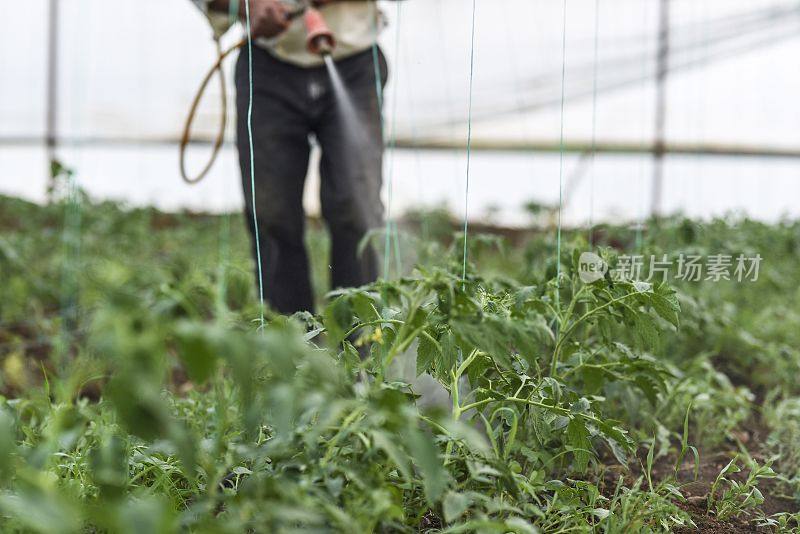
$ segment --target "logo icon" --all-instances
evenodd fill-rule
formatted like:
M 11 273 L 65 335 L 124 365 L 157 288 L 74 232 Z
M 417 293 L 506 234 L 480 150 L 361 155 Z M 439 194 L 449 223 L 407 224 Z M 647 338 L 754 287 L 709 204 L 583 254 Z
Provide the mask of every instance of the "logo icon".
M 608 270 L 608 266 L 604 260 L 597 254 L 590 252 L 583 252 L 579 259 L 579 277 L 584 283 L 589 284 L 602 279 Z

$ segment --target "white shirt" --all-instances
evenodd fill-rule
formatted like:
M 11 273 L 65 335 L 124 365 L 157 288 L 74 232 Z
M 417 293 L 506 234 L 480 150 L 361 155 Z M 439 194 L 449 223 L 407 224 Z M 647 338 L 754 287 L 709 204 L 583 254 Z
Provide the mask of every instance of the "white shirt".
M 375 1 L 348 1 L 332 3 L 319 8 L 336 39 L 336 46 L 332 55 L 334 59 L 341 59 L 371 48 L 377 40 L 378 35 L 385 23 Z M 303 67 L 321 66 L 324 62 L 320 56 L 309 53 L 306 47 L 306 32 L 302 16 L 294 19 L 286 31 L 271 39 L 260 38 L 255 41 L 258 45 L 268 49 L 279 59 Z M 214 30 L 216 36 L 220 36 L 229 30 L 233 23 L 228 14 L 215 12 L 208 9 L 209 0 L 192 0 L 207 16 Z M 299 4 L 299 0 L 282 0 L 291 9 Z

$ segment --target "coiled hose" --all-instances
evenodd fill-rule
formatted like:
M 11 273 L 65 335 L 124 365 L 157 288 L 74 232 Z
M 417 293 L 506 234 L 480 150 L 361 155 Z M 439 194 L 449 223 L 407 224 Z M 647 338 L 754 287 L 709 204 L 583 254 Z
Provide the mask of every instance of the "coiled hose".
M 192 102 L 189 113 L 185 121 L 179 149 L 180 159 L 180 173 L 183 180 L 188 184 L 197 184 L 206 176 L 216 161 L 224 141 L 228 118 L 228 93 L 224 71 L 222 67 L 224 60 L 232 53 L 247 44 L 247 39 L 243 39 L 227 49 L 223 50 L 219 39 L 214 39 L 218 57 L 215 62 L 204 78 Z M 220 124 L 218 132 L 213 144 L 211 155 L 206 164 L 198 175 L 193 177 L 189 176 L 186 166 L 186 151 L 191 138 L 191 129 L 196 116 L 199 105 L 209 85 L 215 74 L 217 74 L 220 82 L 221 98 Z

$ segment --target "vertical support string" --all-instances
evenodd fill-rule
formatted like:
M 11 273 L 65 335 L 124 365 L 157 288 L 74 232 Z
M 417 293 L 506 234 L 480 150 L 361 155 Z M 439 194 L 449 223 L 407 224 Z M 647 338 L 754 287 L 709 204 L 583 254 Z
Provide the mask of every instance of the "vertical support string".
M 392 251 L 392 241 L 394 238 L 394 246 L 398 273 L 400 269 L 400 260 L 399 239 L 392 215 L 393 189 L 394 181 L 397 128 L 398 81 L 395 75 L 392 105 L 392 124 L 389 144 L 390 158 L 389 174 L 387 181 L 387 206 L 384 255 L 384 279 L 389 279 L 390 263 Z M 396 10 L 395 33 L 395 46 L 396 72 L 399 67 L 401 29 L 402 3 L 397 1 Z M 377 31 L 373 56 L 376 63 L 378 84 L 382 93 L 382 86 L 380 82 L 380 73 L 377 64 Z
M 231 236 L 231 214 L 227 208 L 222 216 L 220 228 L 217 274 L 219 278 L 218 283 L 218 304 L 220 312 L 227 311 L 227 275 L 229 264 Z M 240 10 L 239 0 L 231 0 L 229 4 L 229 23 L 232 25 L 239 20 Z M 223 193 L 228 193 L 227 181 L 224 181 L 223 189 Z M 223 66 L 220 64 L 220 74 L 223 73 Z M 228 99 L 224 99 L 223 105 L 227 105 Z M 222 78 L 227 81 L 227 76 Z
M 593 75 L 592 118 L 591 151 L 590 190 L 589 225 L 589 245 L 590 249 L 594 249 L 594 202 L 596 174 L 597 138 L 597 107 L 598 85 L 599 55 L 600 0 L 595 0 L 594 38 L 593 41 Z
M 394 158 L 396 147 L 396 99 L 393 108 L 393 114 L 392 131 L 389 142 L 391 159 L 387 181 L 387 207 L 384 250 L 384 280 L 389 278 L 389 268 L 392 251 L 392 237 L 394 233 L 394 247 L 398 273 L 400 269 L 400 248 L 396 228 L 393 224 L 391 211 L 393 198 Z M 381 76 L 378 41 L 380 32 L 380 11 L 375 7 L 374 20 L 374 41 L 372 47 L 373 63 L 380 125 L 382 136 L 385 128 L 385 121 L 383 115 L 384 91 Z M 399 58 L 399 53 L 401 14 L 401 4 L 397 3 L 397 8 L 395 56 Z M 397 92 L 395 88 L 395 98 Z
M 259 288 L 260 318 L 260 326 L 262 329 L 265 323 L 264 314 L 264 287 L 259 229 L 257 215 L 255 185 L 254 156 L 254 145 L 252 121 L 254 94 L 251 21 L 250 16 L 250 0 L 245 0 L 248 61 L 249 87 L 249 96 L 247 118 L 247 126 L 249 147 L 250 169 L 251 203 L 253 214 L 253 221 Z
M 442 5 L 444 0 L 436 0 L 436 13 L 437 39 L 436 48 L 440 49 L 442 61 L 440 68 L 441 77 L 443 81 L 443 85 L 447 119 L 447 134 L 450 140 L 456 139 L 457 135 L 453 93 L 450 81 L 451 80 L 447 50 L 446 46 L 448 41 L 448 36 L 447 32 L 448 24 L 445 18 Z M 452 178 L 454 189 L 460 185 L 461 170 L 460 163 L 460 150 L 454 148 L 448 152 L 451 160 L 453 173 Z
M 559 152 L 559 195 L 557 233 L 557 255 L 556 259 L 557 275 L 556 305 L 558 310 L 560 296 L 558 287 L 560 287 L 561 267 L 562 231 L 563 201 L 563 190 L 564 156 L 565 149 L 564 142 L 564 125 L 566 90 L 566 46 L 567 24 L 567 0 L 563 0 L 562 29 L 562 58 L 561 81 L 560 121 Z
M 561 334 L 561 312 L 560 299 L 562 232 L 563 192 L 564 156 L 565 149 L 564 142 L 564 123 L 566 92 L 566 45 L 567 23 L 567 0 L 563 0 L 562 27 L 562 55 L 561 86 L 559 152 L 559 197 L 557 223 L 556 264 L 556 280 L 554 300 L 556 314 L 552 321 L 557 339 Z M 558 354 L 554 352 L 550 364 L 550 376 L 555 378 L 558 368 Z
M 385 125 L 383 114 L 383 106 L 384 94 L 382 82 L 379 58 L 379 49 L 378 40 L 380 32 L 380 20 L 379 11 L 376 9 L 374 13 L 374 41 L 372 47 L 373 64 L 379 120 L 381 135 L 381 141 L 382 145 Z M 389 246 L 390 218 L 390 214 L 387 214 L 387 222 L 385 230 L 387 239 L 384 244 L 384 279 L 388 278 L 387 272 L 388 258 L 390 251 Z M 388 189 L 391 190 L 391 186 L 387 184 Z M 390 192 L 389 197 L 392 197 Z
M 410 134 L 412 143 L 414 146 L 414 159 L 415 169 L 417 206 L 423 206 L 423 195 L 422 164 L 420 150 L 417 146 L 418 135 L 417 122 L 417 113 L 414 92 L 414 86 L 411 84 L 407 84 L 407 101 L 409 110 L 410 122 Z M 427 230 L 428 222 L 427 217 L 421 217 L 421 233 L 423 241 L 427 240 L 428 234 Z M 409 54 L 405 54 L 404 60 L 404 67 L 407 71 L 411 71 L 411 66 L 409 58 Z
M 239 0 L 230 0 L 229 5 L 229 22 L 232 26 L 236 22 L 237 22 L 239 18 L 240 10 Z
M 639 164 L 638 197 L 637 219 L 635 233 L 635 248 L 636 252 L 641 252 L 643 245 L 643 232 L 645 223 L 644 196 L 645 196 L 644 185 L 646 178 L 646 165 L 649 159 L 644 155 L 648 146 L 647 135 L 647 130 L 644 120 L 647 114 L 649 101 L 647 97 L 648 81 L 648 59 L 650 41 L 649 37 L 650 11 L 649 7 L 652 0 L 645 0 L 643 10 L 643 21 L 642 25 L 644 29 L 641 48 L 644 51 L 641 63 L 641 77 L 642 81 L 640 89 L 642 93 L 641 112 L 642 121 L 640 136 L 640 142 L 643 154 L 640 158 Z
M 476 24 L 476 0 L 473 0 L 472 5 L 471 39 L 470 54 L 469 85 L 468 110 L 467 158 L 466 167 L 466 177 L 464 207 L 464 226 L 463 230 L 464 234 L 463 259 L 462 280 L 466 280 L 468 252 L 468 227 L 470 178 L 471 166 L 472 130 L 473 96 L 474 78 L 475 48 Z
M 655 130 L 652 186 L 651 199 L 651 219 L 655 220 L 661 215 L 666 145 L 668 101 L 667 88 L 671 51 L 670 4 L 669 0 L 660 0 L 658 12 L 658 39 L 657 43 L 655 105 Z
M 60 186 L 57 182 L 59 178 L 63 178 L 64 230 L 62 235 L 63 255 L 63 261 L 61 277 L 61 318 L 59 348 L 56 357 L 56 365 L 61 371 L 68 362 L 68 358 L 72 344 L 76 337 L 79 326 L 80 314 L 80 284 L 82 233 L 82 200 L 79 186 L 72 170 L 63 167 L 55 159 L 51 164 L 51 174 L 55 187 Z
M 46 95 L 46 122 L 45 139 L 48 169 L 50 169 L 57 158 L 59 101 L 59 73 L 60 14 L 58 0 L 50 0 L 48 4 L 48 25 Z M 54 189 L 56 177 L 51 174 L 48 178 L 48 186 Z

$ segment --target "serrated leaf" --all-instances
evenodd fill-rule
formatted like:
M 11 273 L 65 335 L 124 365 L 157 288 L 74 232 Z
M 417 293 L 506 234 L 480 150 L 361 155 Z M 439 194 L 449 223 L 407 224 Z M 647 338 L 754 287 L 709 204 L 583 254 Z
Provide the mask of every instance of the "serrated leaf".
M 353 317 L 347 296 L 344 295 L 337 298 L 326 307 L 323 319 L 325 327 L 329 334 L 331 344 L 335 345 L 341 342 L 352 325 Z
M 442 505 L 445 522 L 450 523 L 460 518 L 467 510 L 472 503 L 472 499 L 469 495 L 452 491 L 448 491 L 443 501 Z
M 448 485 L 448 475 L 439 457 L 438 449 L 431 437 L 412 426 L 407 433 L 407 445 L 414 463 L 418 468 L 422 477 L 425 494 L 428 504 L 432 506 L 437 502 Z
M 658 346 L 659 338 L 659 332 L 658 327 L 653 317 L 647 314 L 640 314 L 635 319 L 635 333 L 640 342 L 646 347 L 651 348 Z
M 671 288 L 665 284 L 661 284 L 655 287 L 654 292 L 651 298 L 651 304 L 658 315 L 672 324 L 677 328 L 679 325 L 680 304 L 676 296 L 676 292 Z
M 586 471 L 590 458 L 591 443 L 589 437 L 589 433 L 582 418 L 574 417 L 567 426 L 567 444 L 573 451 L 576 470 L 581 473 Z
M 429 371 L 432 365 L 436 360 L 441 358 L 441 345 L 437 345 L 434 340 L 425 335 L 421 335 L 418 342 L 417 351 L 416 376 L 418 376 L 425 372 Z
M 455 337 L 448 329 L 439 339 L 442 351 L 434 356 L 434 366 L 439 377 L 449 381 L 449 372 L 455 367 L 458 357 L 458 348 Z
M 410 463 L 407 457 L 395 442 L 396 437 L 382 431 L 375 431 L 372 435 L 374 443 L 378 448 L 382 449 L 387 456 L 396 466 L 402 475 L 407 480 L 411 480 L 412 476 L 410 467 Z
M 376 311 L 374 303 L 374 300 L 371 295 L 364 291 L 358 291 L 350 294 L 350 306 L 358 318 L 363 322 L 375 321 L 381 319 L 380 315 Z
M 202 383 L 209 379 L 215 371 L 217 363 L 217 348 L 213 330 L 204 325 L 192 323 L 183 323 L 176 328 L 176 335 L 179 347 L 179 356 L 191 380 L 197 383 Z

